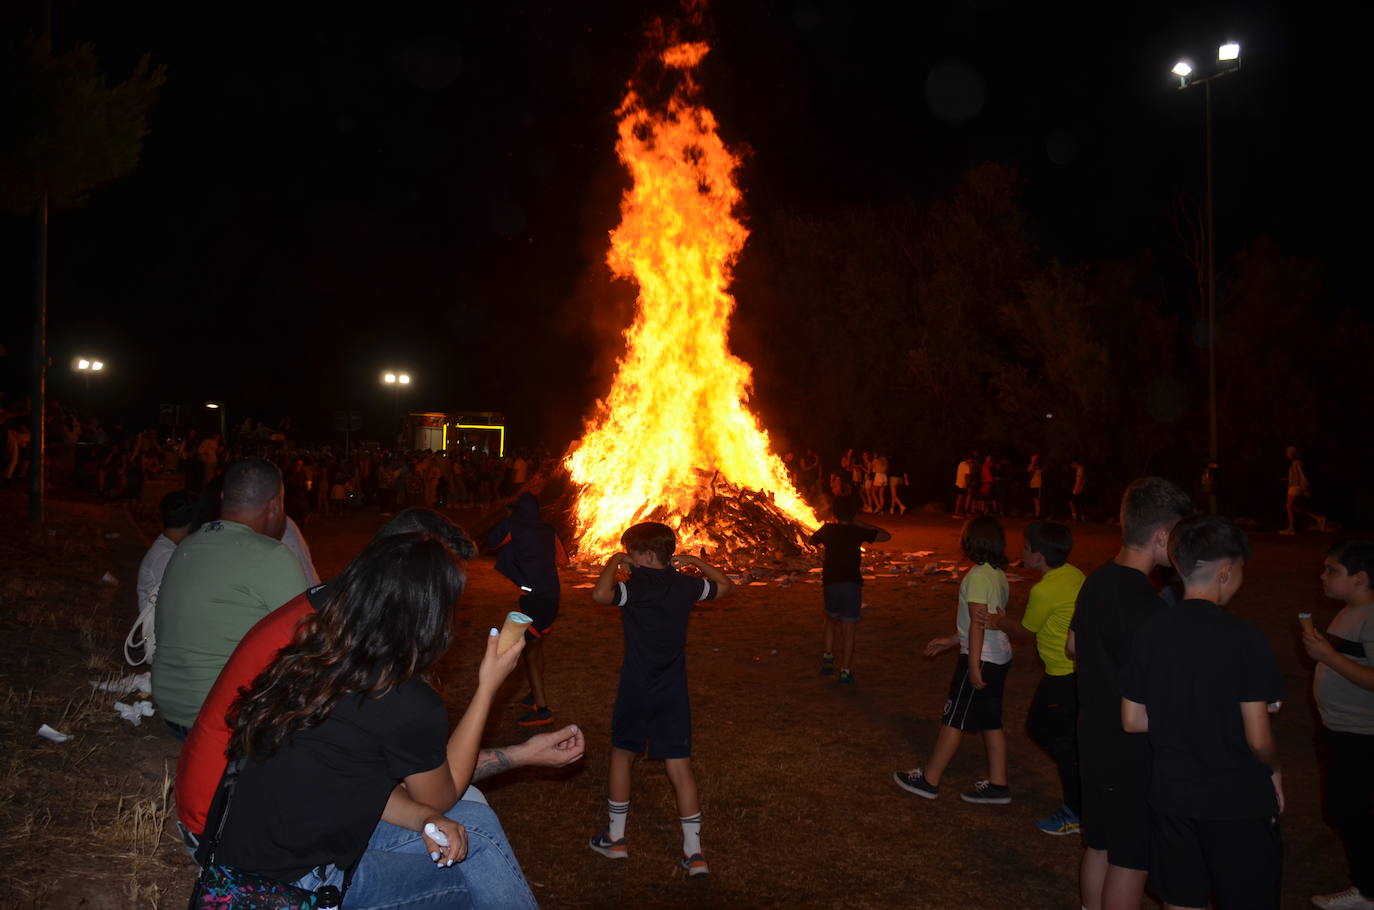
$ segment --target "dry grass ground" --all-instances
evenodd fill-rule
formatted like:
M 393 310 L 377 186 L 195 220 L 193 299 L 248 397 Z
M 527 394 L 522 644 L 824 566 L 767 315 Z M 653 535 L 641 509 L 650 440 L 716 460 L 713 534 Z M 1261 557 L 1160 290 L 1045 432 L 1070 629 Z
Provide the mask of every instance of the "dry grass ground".
M 689 647 L 697 775 L 702 791 L 710 881 L 687 882 L 677 864 L 680 842 L 672 793 L 659 762 L 637 764 L 629 826 L 631 859 L 611 863 L 587 849 L 586 840 L 604 824 L 606 756 L 621 644 L 617 611 L 591 604 L 583 574 L 567 572 L 559 624 L 547 644 L 549 688 L 559 721 L 582 724 L 590 747 L 580 768 L 516 773 L 487 787 L 540 902 L 547 908 L 644 907 L 1046 908 L 1075 906 L 1079 839 L 1041 836 L 1032 823 L 1059 805 L 1053 766 L 1025 737 L 1021 726 L 1040 668 L 1030 644 L 1019 644 L 1006 695 L 1014 803 L 1006 808 L 965 805 L 952 792 L 935 802 L 918 801 L 891 783 L 891 771 L 919 763 L 933 740 L 953 658 L 922 659 L 920 648 L 951 625 L 957 588 L 935 576 L 876 577 L 868 583 L 852 689 L 818 675 L 820 594 L 816 584 L 752 586 L 694 616 Z M 6 744 L 0 767 L 0 907 L 182 907 L 194 872 L 169 823 L 168 775 L 175 765 L 175 746 L 154 718 L 136 730 L 113 715 L 110 695 L 92 696 L 89 680 L 122 671 L 119 643 L 132 617 L 131 582 L 143 542 L 126 512 L 110 506 L 57 504 L 45 529 L 24 525 L 22 497 L 0 492 L 0 731 Z M 1289 701 L 1276 721 L 1287 781 L 1285 906 L 1306 907 L 1309 894 L 1346 886 L 1337 842 L 1320 821 L 1307 667 L 1300 660 L 1292 614 L 1305 609 L 1330 617 L 1315 577 L 1327 538 L 1260 535 L 1237 607 L 1267 632 L 1289 683 Z M 510 588 L 485 559 L 475 562 L 461 612 L 458 643 L 439 667 L 440 687 L 455 719 L 471 691 L 482 635 L 514 603 Z M 947 517 L 910 514 L 883 522 L 895 532 L 889 551 L 935 550 L 929 561 L 956 560 L 957 524 Z M 339 570 L 381 521 L 374 514 L 312 524 L 308 531 L 322 575 Z M 1081 526 L 1074 561 L 1088 570 L 1110 557 L 1117 543 L 1114 527 Z M 947 774 L 950 792 L 983 775 L 982 743 L 969 739 Z M 503 703 L 487 732 L 489 745 L 522 740 L 513 707 Z M 44 721 L 76 738 L 58 746 L 33 735 Z M 1032 580 L 1022 571 L 1012 597 L 1023 600 Z M 97 583 L 107 568 L 123 581 L 117 590 Z M 514 679 L 503 693 L 511 704 L 525 691 Z M 1009 522 L 1014 549 L 1022 523 Z

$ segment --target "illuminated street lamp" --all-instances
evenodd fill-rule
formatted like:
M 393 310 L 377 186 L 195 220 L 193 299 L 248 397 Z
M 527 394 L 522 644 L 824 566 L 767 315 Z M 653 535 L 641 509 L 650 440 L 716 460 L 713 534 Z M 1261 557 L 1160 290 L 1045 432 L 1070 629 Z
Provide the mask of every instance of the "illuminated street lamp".
M 217 412 L 219 416 L 220 428 L 220 437 L 222 444 L 227 445 L 226 428 L 226 417 L 227 407 L 224 402 L 216 401 L 207 401 L 204 408 Z
M 73 368 L 83 377 L 85 408 L 90 409 L 90 378 L 93 373 L 98 373 L 103 371 L 105 364 L 102 360 L 86 357 L 77 357 L 73 363 Z
M 411 377 L 406 371 L 386 371 L 382 376 L 382 382 L 393 389 L 393 402 L 397 417 L 400 418 L 399 394 L 402 387 L 411 385 Z
M 1218 459 L 1218 428 L 1216 386 L 1215 313 L 1215 279 L 1212 127 L 1212 94 L 1211 83 L 1215 80 L 1238 71 L 1240 67 L 1240 46 L 1238 42 L 1228 41 L 1218 47 L 1216 72 L 1200 77 L 1187 60 L 1179 60 L 1170 71 L 1179 78 L 1179 91 L 1198 85 L 1204 86 L 1205 102 L 1205 212 L 1207 295 L 1206 301 L 1207 327 L 1209 426 L 1209 463 L 1216 463 Z M 1217 512 L 1215 488 L 1209 494 L 1209 507 L 1212 512 Z

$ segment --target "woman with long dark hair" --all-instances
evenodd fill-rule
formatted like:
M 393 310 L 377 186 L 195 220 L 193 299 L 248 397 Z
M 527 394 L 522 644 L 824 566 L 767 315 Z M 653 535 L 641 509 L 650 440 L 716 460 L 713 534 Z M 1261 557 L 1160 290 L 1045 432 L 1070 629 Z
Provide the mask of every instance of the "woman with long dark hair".
M 294 638 L 230 708 L 230 758 L 244 760 L 215 851 L 215 863 L 312 890 L 326 883 L 341 887 L 347 870 L 354 869 L 344 903 L 349 910 L 468 906 L 535 907 L 514 856 L 505 851 L 506 874 L 487 876 L 501 881 L 469 881 L 464 869 L 468 832 L 452 818 L 473 773 L 480 737 L 494 694 L 518 660 L 521 644 L 498 656 L 493 629 L 478 671 L 478 688 L 452 737 L 442 699 L 422 676 L 449 647 L 453 610 L 466 582 L 463 571 L 442 541 L 426 534 L 400 534 L 372 541 L 332 585 L 328 598 L 318 611 L 301 620 Z M 439 838 L 425 833 L 429 824 L 439 831 Z

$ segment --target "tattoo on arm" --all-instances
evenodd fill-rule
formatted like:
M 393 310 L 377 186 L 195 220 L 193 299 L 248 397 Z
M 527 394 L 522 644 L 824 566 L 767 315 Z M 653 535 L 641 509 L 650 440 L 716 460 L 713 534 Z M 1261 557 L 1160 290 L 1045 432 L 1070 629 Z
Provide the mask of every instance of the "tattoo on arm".
M 471 781 L 476 782 L 506 771 L 513 767 L 513 763 L 503 750 L 480 750 Z

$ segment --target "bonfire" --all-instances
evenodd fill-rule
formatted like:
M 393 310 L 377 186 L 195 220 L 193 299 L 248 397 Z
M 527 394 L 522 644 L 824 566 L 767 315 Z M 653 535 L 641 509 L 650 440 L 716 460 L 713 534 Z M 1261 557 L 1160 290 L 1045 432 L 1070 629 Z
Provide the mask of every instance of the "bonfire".
M 633 179 L 621 202 L 621 223 L 612 233 L 607 261 L 615 276 L 635 281 L 639 290 L 634 320 L 625 333 L 625 345 L 610 392 L 598 404 L 581 440 L 572 446 L 564 462 L 577 493 L 571 516 L 578 556 L 595 560 L 618 550 L 621 531 L 640 520 L 660 520 L 676 529 L 682 549 L 700 550 L 735 565 L 800 554 L 818 518 L 794 486 L 749 405 L 751 368 L 728 350 L 728 332 L 735 301 L 730 292 L 733 267 L 748 233 L 736 215 L 743 196 L 734 178 L 739 162 L 720 139 L 714 114 L 702 104 L 694 71 L 708 51 L 706 43 L 664 40 L 652 68 L 671 89 L 662 103 L 650 103 L 632 84 L 619 110 L 618 156 Z

